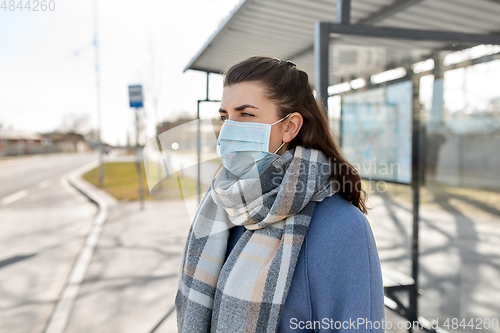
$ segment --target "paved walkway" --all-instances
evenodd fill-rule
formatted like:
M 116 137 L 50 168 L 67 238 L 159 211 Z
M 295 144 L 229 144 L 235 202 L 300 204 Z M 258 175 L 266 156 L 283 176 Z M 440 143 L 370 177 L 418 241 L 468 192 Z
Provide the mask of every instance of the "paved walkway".
M 419 287 L 425 292 L 419 299 L 419 314 L 427 319 L 431 318 L 438 319 L 440 324 L 455 318 L 469 322 L 472 318 L 476 324 L 482 321 L 495 318 L 500 321 L 500 264 L 500 215 L 492 214 L 497 207 L 483 207 L 480 213 L 477 208 L 487 205 L 481 202 L 473 202 L 467 198 L 451 197 L 435 207 L 423 205 L 420 210 L 421 219 L 419 231 L 420 261 Z M 411 205 L 397 201 L 388 195 L 371 195 L 369 201 L 373 208 L 368 215 L 376 240 L 382 266 L 411 275 L 411 241 L 412 209 Z M 449 328 L 448 332 L 471 332 L 470 327 L 455 329 Z M 500 327 L 487 329 L 483 327 L 480 332 L 500 332 Z M 390 318 L 400 319 L 392 314 Z
M 146 201 L 144 210 L 140 210 L 139 203 L 119 203 L 111 207 L 90 265 L 71 314 L 65 332 L 118 332 L 122 333 L 143 332 L 150 332 L 159 325 L 155 332 L 177 332 L 174 307 L 174 302 L 177 285 L 177 278 L 180 265 L 180 257 L 190 224 L 184 202 L 180 201 L 162 202 Z

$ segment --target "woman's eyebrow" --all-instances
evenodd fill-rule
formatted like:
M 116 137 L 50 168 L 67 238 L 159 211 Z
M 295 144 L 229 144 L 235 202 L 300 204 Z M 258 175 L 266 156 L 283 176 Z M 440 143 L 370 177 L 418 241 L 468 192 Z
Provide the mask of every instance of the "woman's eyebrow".
M 234 108 L 235 111 L 242 111 L 247 108 L 251 108 L 258 109 L 258 108 L 250 104 L 244 104 L 240 106 Z M 220 107 L 219 112 L 226 113 L 228 112 Z

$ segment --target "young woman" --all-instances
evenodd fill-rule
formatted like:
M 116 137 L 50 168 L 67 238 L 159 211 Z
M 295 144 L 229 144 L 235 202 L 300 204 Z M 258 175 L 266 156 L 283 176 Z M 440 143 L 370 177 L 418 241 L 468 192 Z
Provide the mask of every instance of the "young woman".
M 379 259 L 373 235 L 366 217 L 366 194 L 362 189 L 359 175 L 342 155 L 331 134 L 323 106 L 315 99 L 307 74 L 289 61 L 265 57 L 251 57 L 231 67 L 225 74 L 220 113 L 223 124 L 219 133 L 217 150 L 224 166 L 215 176 L 210 188 L 204 195 L 190 229 L 183 253 L 176 300 L 178 332 L 263 332 L 383 332 L 384 310 L 383 289 Z

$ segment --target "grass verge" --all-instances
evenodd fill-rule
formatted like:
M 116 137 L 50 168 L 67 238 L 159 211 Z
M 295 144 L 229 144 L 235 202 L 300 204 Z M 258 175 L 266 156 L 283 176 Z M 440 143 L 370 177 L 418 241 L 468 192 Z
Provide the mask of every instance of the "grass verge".
M 99 188 L 105 191 L 120 201 L 134 201 L 139 200 L 139 182 L 137 174 L 137 170 L 135 162 L 113 162 L 104 164 L 104 182 L 101 186 L 98 180 L 99 172 L 98 167 L 91 170 L 84 174 L 82 178 Z M 144 187 L 144 196 L 145 200 L 179 200 L 183 198 L 192 197 L 196 195 L 196 179 L 184 176 L 177 177 L 176 175 L 163 179 L 159 184 L 154 187 L 162 189 L 158 195 L 151 196 L 146 177 L 144 167 L 142 167 L 142 179 Z M 202 196 L 208 188 L 207 186 L 202 186 Z M 182 197 L 180 192 L 182 188 Z

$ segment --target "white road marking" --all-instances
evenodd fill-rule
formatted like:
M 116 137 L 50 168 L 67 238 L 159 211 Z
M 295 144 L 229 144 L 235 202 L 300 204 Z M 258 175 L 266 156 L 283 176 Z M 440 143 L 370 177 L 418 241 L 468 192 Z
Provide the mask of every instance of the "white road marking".
M 108 213 L 108 203 L 96 193 L 89 191 L 88 186 L 78 179 L 80 175 L 96 166 L 98 164 L 94 161 L 73 172 L 65 175 L 61 181 L 63 184 L 67 182 L 76 187 L 82 190 L 86 190 L 87 195 L 91 196 L 92 200 L 97 203 L 99 208 L 97 216 L 95 218 L 89 234 L 86 239 L 82 250 L 79 254 L 75 264 L 72 269 L 66 284 L 50 318 L 46 329 L 43 333 L 63 333 L 66 326 L 73 306 L 83 281 L 101 232 Z
M 0 204 L 6 205 L 14 202 L 27 196 L 29 192 L 26 190 L 22 190 L 3 198 L 0 202 L 2 203 Z
M 38 184 L 38 188 L 43 189 L 48 187 L 52 184 L 52 180 L 50 179 L 43 181 Z

